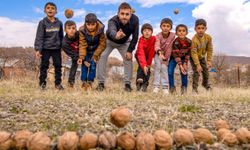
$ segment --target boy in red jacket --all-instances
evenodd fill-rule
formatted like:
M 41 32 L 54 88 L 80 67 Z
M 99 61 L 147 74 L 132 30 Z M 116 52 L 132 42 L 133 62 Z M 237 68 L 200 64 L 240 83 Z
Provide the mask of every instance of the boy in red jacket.
M 142 35 L 139 40 L 138 46 L 135 55 L 135 57 L 138 63 L 137 76 L 136 81 L 137 91 L 139 91 L 142 89 L 143 92 L 146 92 L 149 82 L 148 83 L 150 76 L 150 67 L 155 54 L 154 47 L 156 39 L 155 36 L 152 36 L 153 30 L 152 26 L 149 24 L 147 23 L 143 25 L 141 31 Z

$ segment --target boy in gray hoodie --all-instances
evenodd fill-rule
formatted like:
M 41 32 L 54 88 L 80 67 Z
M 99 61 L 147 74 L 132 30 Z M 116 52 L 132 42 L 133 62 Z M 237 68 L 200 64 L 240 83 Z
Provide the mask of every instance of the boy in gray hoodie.
M 45 89 L 46 85 L 47 71 L 49 67 L 49 61 L 50 57 L 52 57 L 55 70 L 55 85 L 56 89 L 60 90 L 64 89 L 62 85 L 61 84 L 61 78 L 62 74 L 61 71 L 61 60 L 61 45 L 63 37 L 63 25 L 61 21 L 57 18 L 56 19 L 55 15 L 57 12 L 57 8 L 55 4 L 51 2 L 49 2 L 45 4 L 44 11 L 45 12 L 47 16 L 40 21 L 37 30 L 35 42 L 36 58 L 41 58 L 40 72 L 39 81 L 39 85 L 41 89 Z

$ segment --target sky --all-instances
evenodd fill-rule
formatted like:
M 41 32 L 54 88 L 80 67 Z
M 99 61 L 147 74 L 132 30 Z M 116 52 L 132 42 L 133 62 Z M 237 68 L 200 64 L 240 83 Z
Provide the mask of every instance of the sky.
M 160 30 L 159 25 L 162 18 L 168 17 L 172 19 L 174 24 L 172 31 L 174 32 L 175 26 L 182 23 L 187 25 L 189 29 L 188 37 L 191 38 L 195 34 L 194 27 L 195 19 L 202 18 L 206 20 L 208 24 L 208 28 L 207 33 L 211 35 L 213 39 L 214 53 L 237 56 L 250 56 L 250 0 L 228 0 L 224 1 L 220 0 L 127 0 L 135 10 L 135 14 L 140 18 L 140 26 L 144 23 L 150 23 L 154 28 L 154 35 L 161 31 Z M 46 0 L 1 0 L 0 7 L 0 47 L 23 46 L 33 46 L 38 23 L 45 15 L 43 11 L 45 3 L 49 1 Z M 77 26 L 80 27 L 84 22 L 84 18 L 86 14 L 91 12 L 96 14 L 101 21 L 106 25 L 108 21 L 112 16 L 116 15 L 119 4 L 124 1 L 114 0 L 50 0 L 57 5 L 58 11 L 57 16 L 61 21 L 65 22 L 64 10 L 68 8 L 74 10 L 74 17 L 71 19 L 77 22 Z M 179 9 L 180 13 L 176 15 L 173 13 L 174 9 Z M 120 58 L 118 51 L 111 54 Z

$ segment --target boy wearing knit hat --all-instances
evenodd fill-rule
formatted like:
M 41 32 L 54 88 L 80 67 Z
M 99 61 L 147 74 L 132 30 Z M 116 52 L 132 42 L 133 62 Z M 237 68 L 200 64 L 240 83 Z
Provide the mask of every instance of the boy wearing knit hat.
M 155 53 L 154 51 L 154 47 L 156 39 L 155 36 L 152 36 L 153 30 L 152 26 L 149 24 L 147 23 L 143 25 L 141 29 L 142 36 L 140 37 L 139 41 L 135 55 L 135 57 L 138 63 L 137 75 L 136 82 L 137 91 L 139 91 L 142 89 L 143 92 L 146 92 L 149 82 L 148 83 L 150 76 L 150 67 L 152 63 L 153 58 Z
M 82 87 L 86 90 L 88 90 L 92 88 L 92 84 L 96 75 L 96 64 L 98 61 L 101 54 L 104 50 L 106 47 L 106 40 L 104 32 L 104 24 L 99 20 L 98 20 L 96 15 L 92 13 L 90 13 L 86 15 L 85 19 L 85 23 L 79 30 L 79 55 L 78 64 L 82 64 L 82 75 L 81 73 Z
M 154 58 L 155 63 L 154 74 L 154 88 L 153 92 L 156 93 L 158 93 L 160 89 L 161 84 L 162 86 L 162 91 L 164 95 L 168 95 L 169 94 L 168 85 L 168 64 L 172 49 L 172 45 L 175 38 L 175 33 L 171 32 L 172 27 L 173 23 L 171 19 L 167 18 L 163 18 L 165 19 L 162 19 L 160 27 L 161 27 L 162 32 L 158 33 L 156 36 L 155 50 L 156 54 Z

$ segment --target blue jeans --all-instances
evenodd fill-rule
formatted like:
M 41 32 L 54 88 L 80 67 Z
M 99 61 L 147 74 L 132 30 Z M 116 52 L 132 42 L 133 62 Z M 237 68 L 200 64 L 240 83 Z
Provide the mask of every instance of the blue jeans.
M 96 75 L 96 64 L 92 58 L 93 54 L 87 54 L 84 60 L 83 59 L 83 63 L 81 69 L 82 73 L 81 71 L 81 80 L 84 81 L 89 81 L 94 82 L 94 79 Z M 90 66 L 88 67 L 84 65 L 84 61 L 88 61 L 86 62 L 90 63 Z
M 175 68 L 177 64 L 177 63 L 174 58 L 171 58 L 169 61 L 168 71 L 169 83 L 170 88 L 171 88 L 175 87 L 174 82 L 174 76 Z M 180 70 L 182 85 L 182 87 L 187 87 L 188 81 L 188 75 L 185 75 L 181 73 L 181 72 Z M 183 65 L 184 62 L 184 59 L 181 60 Z

